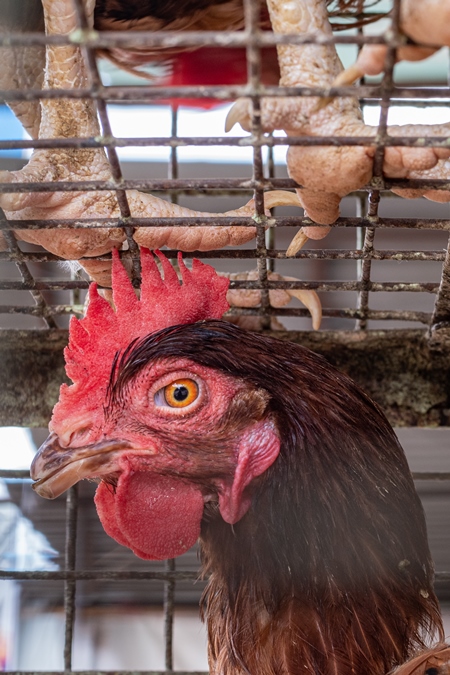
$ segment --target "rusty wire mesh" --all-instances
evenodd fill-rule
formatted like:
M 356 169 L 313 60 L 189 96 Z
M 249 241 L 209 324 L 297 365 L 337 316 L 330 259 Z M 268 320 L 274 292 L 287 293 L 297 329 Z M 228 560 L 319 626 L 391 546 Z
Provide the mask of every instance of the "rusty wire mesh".
M 254 309 L 232 309 L 233 313 L 301 317 L 309 315 L 306 309 L 295 307 L 276 309 L 270 306 L 267 290 L 274 288 L 300 288 L 317 290 L 323 299 L 325 327 L 351 328 L 366 329 L 369 321 L 385 321 L 387 326 L 410 322 L 427 327 L 448 315 L 444 281 L 449 271 L 441 236 L 435 248 L 423 245 L 423 250 L 408 250 L 396 240 L 391 248 L 377 245 L 381 233 L 396 231 L 406 243 L 411 230 L 446 235 L 450 225 L 447 217 L 396 217 L 381 215 L 379 205 L 388 202 L 389 188 L 399 187 L 449 189 L 450 182 L 442 180 L 388 180 L 382 175 L 383 150 L 390 145 L 447 147 L 448 138 L 389 137 L 387 126 L 388 112 L 391 104 L 448 105 L 449 87 L 394 87 L 393 75 L 395 47 L 401 44 L 398 28 L 398 12 L 392 12 L 391 30 L 382 38 L 361 33 L 349 36 L 336 33 L 333 38 L 275 35 L 257 30 L 258 4 L 249 2 L 246 12 L 247 27 L 245 31 L 226 34 L 216 33 L 131 32 L 102 34 L 89 31 L 81 2 L 77 2 L 79 29 L 77 40 L 84 51 L 89 68 L 91 87 L 85 90 L 3 91 L 0 96 L 6 102 L 28 101 L 38 98 L 96 98 L 102 132 L 100 137 L 0 142 L 0 150 L 34 148 L 105 148 L 108 157 L 112 180 L 0 184 L 0 191 L 9 193 L 93 190 L 114 190 L 120 207 L 120 218 L 51 221 L 0 220 L 0 228 L 6 234 L 9 250 L 0 254 L 0 261 L 13 261 L 20 270 L 21 280 L 0 279 L 0 291 L 30 291 L 35 303 L 0 304 L 0 314 L 17 313 L 39 317 L 50 327 L 58 325 L 56 317 L 73 312 L 70 301 L 60 304 L 45 299 L 44 291 L 87 289 L 87 279 L 41 278 L 39 272 L 31 273 L 29 262 L 55 261 L 50 253 L 22 250 L 9 233 L 10 229 L 123 227 L 126 233 L 129 252 L 124 254 L 133 258 L 138 276 L 138 248 L 132 237 L 134 227 L 207 226 L 218 222 L 208 218 L 133 218 L 125 190 L 133 189 L 182 195 L 207 194 L 254 195 L 256 218 L 221 218 L 220 225 L 258 226 L 254 246 L 239 250 L 222 249 L 191 254 L 204 259 L 248 260 L 250 265 L 257 263 L 258 281 L 231 281 L 231 288 L 259 288 L 263 290 L 261 307 Z M 318 41 L 360 45 L 366 42 L 385 42 L 389 46 L 384 78 L 379 85 L 359 85 L 357 92 L 363 104 L 381 103 L 381 113 L 376 138 L 352 137 L 275 137 L 262 133 L 258 113 L 261 94 L 281 96 L 323 96 L 356 93 L 354 88 L 338 87 L 330 91 L 304 87 L 288 88 L 260 87 L 260 50 L 264 46 L 288 42 L 302 44 Z M 269 189 L 293 189 L 296 183 L 288 178 L 276 178 L 271 161 L 263 162 L 262 148 L 283 145 L 364 145 L 376 148 L 373 177 L 370 184 L 355 197 L 355 216 L 340 218 L 335 224 L 336 229 L 351 229 L 355 243 L 345 248 L 309 248 L 297 253 L 299 282 L 269 281 L 266 269 L 283 271 L 286 249 L 277 245 L 277 233 L 287 227 L 291 233 L 308 220 L 298 215 L 276 215 L 266 233 L 262 194 Z M 143 45 L 159 48 L 210 45 L 247 47 L 248 85 L 236 86 L 175 87 L 147 86 L 106 86 L 102 84 L 95 56 L 95 49 L 115 46 L 137 48 Z M 107 104 L 113 102 L 151 103 L 158 100 L 201 99 L 231 100 L 243 95 L 249 96 L 255 105 L 251 139 L 219 136 L 203 138 L 179 137 L 176 132 L 176 108 L 174 114 L 173 134 L 168 138 L 114 138 L 109 120 Z M 178 178 L 177 148 L 186 147 L 253 147 L 253 163 L 246 178 Z M 116 150 L 130 145 L 141 147 L 169 147 L 171 154 L 167 179 L 125 179 Z M 348 280 L 308 279 L 301 266 L 302 261 L 330 261 L 337 270 L 340 261 L 355 261 L 353 268 L 344 268 L 355 278 Z M 412 280 L 388 280 L 384 271 L 381 279 L 374 279 L 372 272 L 375 262 L 412 262 L 415 266 Z M 64 37 L 27 33 L 2 37 L 0 45 L 17 46 L 67 43 Z M 420 262 L 437 263 L 442 272 L 441 280 L 434 274 L 434 281 L 422 280 Z M 426 311 L 414 310 L 404 294 L 425 294 L 437 303 L 426 301 Z M 397 299 L 380 303 L 375 299 L 378 293 L 403 294 Z M 328 317 L 343 321 L 327 324 Z M 330 301 L 339 290 L 339 302 Z
M 0 183 L 0 192 L 114 190 L 121 211 L 118 219 L 67 220 L 55 222 L 40 220 L 7 220 L 0 211 L 0 227 L 9 248 L 0 254 L 0 262 L 15 264 L 21 279 L 0 278 L 0 315 L 38 318 L 40 326 L 52 329 L 66 325 L 61 318 L 82 313 L 83 295 L 89 281 L 58 266 L 56 255 L 17 243 L 12 229 L 123 227 L 127 235 L 128 251 L 122 255 L 133 259 L 135 281 L 139 276 L 138 248 L 133 239 L 133 227 L 218 226 L 215 218 L 133 218 L 125 190 L 136 189 L 166 194 L 175 199 L 195 195 L 255 197 L 256 218 L 222 218 L 219 224 L 257 227 L 257 236 L 252 246 L 184 254 L 213 261 L 257 264 L 258 281 L 231 281 L 231 288 L 257 288 L 263 290 L 260 308 L 231 310 L 236 314 L 260 315 L 263 327 L 268 327 L 273 316 L 295 321 L 309 315 L 303 307 L 271 308 L 268 291 L 275 288 L 317 289 L 324 304 L 325 327 L 363 331 L 372 326 L 430 326 L 450 320 L 450 252 L 446 251 L 450 220 L 442 208 L 439 217 L 410 213 L 391 216 L 390 205 L 406 203 L 388 193 L 394 187 L 450 189 L 450 181 L 386 179 L 381 171 L 384 149 L 391 145 L 448 147 L 448 138 L 388 137 L 387 119 L 390 105 L 412 105 L 420 107 L 448 105 L 450 92 L 447 86 L 393 86 L 394 49 L 401 44 L 398 23 L 399 2 L 394 2 L 390 31 L 380 38 L 359 32 L 351 36 L 337 34 L 319 41 L 358 45 L 384 42 L 389 46 L 384 78 L 379 85 L 360 83 L 356 92 L 364 105 L 382 105 L 376 137 L 275 137 L 262 133 L 258 114 L 261 94 L 280 96 L 343 96 L 355 93 L 355 88 L 339 87 L 335 89 L 260 87 L 261 47 L 286 43 L 303 44 L 319 40 L 310 36 L 278 36 L 257 30 L 258 4 L 245 0 L 246 30 L 233 33 L 163 33 L 135 32 L 96 34 L 88 29 L 81 0 L 75 0 L 79 26 L 78 41 L 84 51 L 89 68 L 91 87 L 85 90 L 0 91 L 0 99 L 8 103 L 46 98 L 94 98 L 97 103 L 102 132 L 98 138 L 82 138 L 0 141 L 0 150 L 39 148 L 105 148 L 113 180 L 51 183 Z M 335 224 L 333 235 L 344 237 L 345 246 L 337 243 L 305 249 L 296 254 L 299 281 L 269 281 L 268 271 L 285 269 L 286 245 L 281 245 L 279 233 L 284 227 L 290 236 L 303 224 L 311 222 L 299 215 L 275 215 L 266 231 L 262 193 L 269 189 L 292 189 L 297 185 L 288 177 L 277 177 L 271 149 L 280 145 L 357 145 L 369 145 L 376 148 L 372 183 L 348 199 L 355 214 L 342 216 Z M 101 80 L 94 51 L 110 47 L 196 47 L 204 45 L 226 47 L 243 46 L 247 49 L 248 83 L 242 86 L 166 87 L 149 85 L 105 86 Z M 108 114 L 108 104 L 151 104 L 159 100 L 200 99 L 232 100 L 245 95 L 254 101 L 252 138 L 217 136 L 205 138 L 177 135 L 177 106 L 172 110 L 172 134 L 168 137 L 120 138 L 113 135 Z M 65 623 L 64 672 L 72 671 L 72 649 L 77 583 L 84 580 L 124 579 L 159 580 L 165 583 L 166 671 L 173 671 L 172 643 L 175 583 L 196 578 L 198 573 L 175 568 L 174 560 L 168 562 L 165 571 L 122 571 L 78 569 L 76 560 L 77 488 L 72 488 L 67 498 L 64 564 L 58 572 L 1 571 L 1 578 L 17 580 L 64 580 Z M 244 178 L 179 178 L 178 147 L 217 147 L 232 146 L 253 148 L 253 162 Z M 129 146 L 170 148 L 167 178 L 125 179 L 117 150 Z M 1 36 L 0 47 L 68 43 L 66 38 L 27 33 Z M 385 279 L 393 267 L 382 267 L 382 279 L 373 277 L 374 263 L 413 264 L 410 280 Z M 426 295 L 425 309 L 416 309 L 405 296 Z M 450 480 L 449 473 L 416 474 L 416 479 Z M 26 479 L 26 472 L 1 471 L 0 478 Z M 309 280 L 302 272 L 305 260 L 318 265 Z M 434 280 L 422 276 L 422 267 L 432 263 Z M 438 583 L 449 585 L 450 573 L 439 572 Z M 345 275 L 354 274 L 350 279 L 341 279 L 338 266 L 345 263 Z M 55 300 L 55 291 L 65 291 L 64 301 Z M 13 291 L 18 302 L 8 302 L 6 294 Z M 421 242 L 421 247 L 412 250 L 409 240 Z M 377 245 L 385 233 L 396 235 Z M 373 299 L 382 293 L 384 306 Z M 412 236 L 425 231 L 429 239 Z M 265 161 L 262 148 L 270 148 Z M 289 322 L 289 327 L 307 326 Z

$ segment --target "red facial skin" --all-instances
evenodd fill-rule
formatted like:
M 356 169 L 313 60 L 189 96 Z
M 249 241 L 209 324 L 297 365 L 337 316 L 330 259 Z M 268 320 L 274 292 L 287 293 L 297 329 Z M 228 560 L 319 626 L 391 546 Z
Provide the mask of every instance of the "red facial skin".
M 33 477 L 41 479 L 36 490 L 45 496 L 56 496 L 80 478 L 106 478 L 99 488 L 96 499 L 97 508 L 106 531 L 120 543 L 127 545 L 140 557 L 161 559 L 181 554 L 194 544 L 199 535 L 204 502 L 217 501 L 223 519 L 232 525 L 244 516 L 251 504 L 251 495 L 247 489 L 253 479 L 265 471 L 278 456 L 280 444 L 277 432 L 271 420 L 267 419 L 236 425 L 230 418 L 230 405 L 246 395 L 249 386 L 240 380 L 185 359 L 164 359 L 144 368 L 108 407 L 92 415 L 82 410 L 53 425 L 51 429 L 58 438 L 58 443 L 52 442 L 46 450 L 44 446 L 33 466 Z M 177 380 L 193 380 L 197 386 L 197 396 L 188 406 L 176 408 L 169 406 L 164 398 L 164 388 Z

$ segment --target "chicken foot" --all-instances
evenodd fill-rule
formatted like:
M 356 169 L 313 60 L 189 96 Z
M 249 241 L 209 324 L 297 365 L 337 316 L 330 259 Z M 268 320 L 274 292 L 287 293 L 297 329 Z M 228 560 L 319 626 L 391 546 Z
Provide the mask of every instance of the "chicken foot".
M 375 150 L 374 146 L 308 147 L 293 146 L 287 151 L 288 174 L 302 186 L 297 192 L 306 213 L 312 221 L 322 225 L 331 225 L 338 218 L 340 200 L 349 193 L 367 184 L 372 179 Z M 326 107 L 321 106 L 321 100 L 315 97 L 293 98 L 283 99 L 267 98 L 262 101 L 261 121 L 264 130 L 284 129 L 289 136 L 357 136 L 376 137 L 377 128 L 365 125 L 356 98 L 336 98 Z M 329 87 L 343 69 L 333 45 L 279 45 L 278 50 L 282 86 Z M 289 4 L 278 0 L 267 0 L 274 33 L 289 34 L 301 34 L 314 33 L 327 36 L 332 34 L 324 0 L 293 0 Z M 384 155 L 383 170 L 386 177 L 418 177 L 437 166 L 436 173 L 445 172 L 447 166 L 438 161 L 450 155 L 450 150 L 439 148 L 386 147 Z M 449 125 L 407 125 L 389 127 L 390 136 L 449 136 Z M 243 98 L 231 109 L 227 121 L 227 131 L 238 121 L 245 130 L 251 128 L 251 103 Z M 309 238 L 322 239 L 330 228 L 309 226 L 303 228 L 288 249 L 288 255 L 294 255 Z M 422 195 L 434 200 L 437 191 L 422 190 Z M 445 200 L 450 200 L 450 193 L 445 193 Z
M 120 211 L 115 192 L 111 191 L 91 192 L 4 193 L 0 195 L 0 205 L 5 211 L 8 219 L 43 219 L 50 220 L 92 218 L 119 218 Z M 21 171 L 0 172 L 0 181 L 10 183 L 24 182 L 79 181 L 95 179 L 108 181 L 112 179 L 106 155 L 102 149 L 73 149 L 35 150 L 28 164 Z M 105 254 L 121 246 L 125 239 L 124 230 L 119 227 L 94 229 L 16 230 L 16 238 L 41 246 L 62 258 L 73 260 Z M 185 228 L 138 228 L 133 237 L 139 245 L 154 249 L 165 245 L 182 250 L 208 250 L 247 242 L 255 236 L 256 228 L 234 226 L 226 227 L 213 226 Z M 42 99 L 41 104 L 41 116 L 39 138 L 51 139 L 55 138 L 96 137 L 101 134 L 93 101 L 73 99 Z M 46 67 L 43 89 L 83 88 L 88 86 L 88 78 L 81 50 L 77 47 L 48 45 L 46 49 Z M 241 208 L 220 214 L 204 213 L 181 207 L 136 190 L 128 190 L 127 195 L 132 217 L 203 217 L 211 216 L 252 217 L 255 211 L 253 200 Z M 51 35 L 68 34 L 76 28 L 76 19 L 71 0 L 43 0 L 46 32 Z M 282 204 L 299 204 L 294 193 L 276 191 L 265 195 L 265 209 Z M 109 273 L 108 264 L 91 261 L 81 261 L 81 265 L 99 282 Z M 93 0 L 86 0 L 86 11 L 92 23 Z
M 402 0 L 400 7 L 400 28 L 403 33 L 418 43 L 418 45 L 405 45 L 396 49 L 396 60 L 418 61 L 427 58 L 443 46 L 450 46 L 450 4 L 441 0 Z M 354 65 L 341 73 L 334 84 L 338 86 L 351 84 L 364 75 L 378 75 L 384 71 L 386 57 L 388 49 L 387 45 L 364 45 Z
M 269 301 L 271 306 L 275 308 L 281 308 L 288 304 L 293 298 L 297 298 L 310 312 L 312 319 L 312 323 L 314 330 L 319 330 L 322 317 L 322 306 L 318 295 L 314 290 L 294 289 L 273 289 L 269 291 Z M 245 308 L 252 308 L 261 305 L 261 291 L 256 289 L 232 289 L 227 291 L 227 300 L 230 306 Z M 257 269 L 249 272 L 225 274 L 219 276 L 225 276 L 231 280 L 236 281 L 257 281 L 259 277 Z M 238 323 L 240 327 L 252 330 L 257 330 L 260 317 L 238 317 L 239 321 L 232 321 Z M 269 281 L 299 281 L 294 277 L 287 277 L 274 272 L 269 272 L 267 276 Z M 281 324 L 278 325 L 282 328 Z

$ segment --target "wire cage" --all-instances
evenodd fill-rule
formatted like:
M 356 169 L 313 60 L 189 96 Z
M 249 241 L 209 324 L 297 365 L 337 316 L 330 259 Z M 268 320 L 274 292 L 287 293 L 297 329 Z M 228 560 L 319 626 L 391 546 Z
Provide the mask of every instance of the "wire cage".
M 43 249 L 16 240 L 13 230 L 122 228 L 127 238 L 121 256 L 130 261 L 134 285 L 139 286 L 139 248 L 132 236 L 135 228 L 156 227 L 229 226 L 256 227 L 256 237 L 248 244 L 215 250 L 187 252 L 183 256 L 210 261 L 222 272 L 241 272 L 257 265 L 254 279 L 231 279 L 230 288 L 262 291 L 258 307 L 230 309 L 229 316 L 253 320 L 253 327 L 309 346 L 352 375 L 386 411 L 392 423 L 401 426 L 450 426 L 450 261 L 448 204 L 396 198 L 390 191 L 396 188 L 450 190 L 449 180 L 386 178 L 383 173 L 383 155 L 388 146 L 448 148 L 447 137 L 389 136 L 388 116 L 391 109 L 444 110 L 450 100 L 447 81 L 395 84 L 393 75 L 396 48 L 404 43 L 399 28 L 399 2 L 362 7 L 355 18 L 370 24 L 383 15 L 386 29 L 373 35 L 361 25 L 326 38 L 313 35 L 289 36 L 258 30 L 259 2 L 244 0 L 245 29 L 232 32 L 133 31 L 102 33 L 89 29 L 82 0 L 73 0 L 79 29 L 70 38 L 34 32 L 0 32 L 0 49 L 18 49 L 52 44 L 79 44 L 88 67 L 90 86 L 86 89 L 9 89 L 0 91 L 1 101 L 12 104 L 40 100 L 95 99 L 101 127 L 100 137 L 0 141 L 0 150 L 104 148 L 112 177 L 108 180 L 0 182 L 1 193 L 113 191 L 121 212 L 118 218 L 12 219 L 0 211 L 0 229 L 6 248 L 0 252 L 0 346 L 3 368 L 0 416 L 3 425 L 46 426 L 64 376 L 62 350 L 67 340 L 67 317 L 82 314 L 88 276 Z M 191 585 L 198 577 L 195 553 L 190 552 L 180 563 L 148 564 L 105 549 L 100 528 L 92 524 L 92 485 L 76 487 L 56 503 L 39 507 L 29 485 L 28 471 L 0 471 L 0 478 L 7 480 L 11 503 L 19 504 L 37 528 L 41 527 L 61 554 L 58 569 L 38 570 L 7 568 L 0 571 L 0 578 L 21 583 L 24 598 L 51 597 L 55 606 L 64 603 L 65 622 L 63 671 L 71 672 L 75 609 L 91 602 L 101 604 L 103 593 L 113 601 L 164 603 L 165 671 L 173 671 L 173 629 L 175 601 L 196 602 L 203 584 Z M 289 258 L 285 253 L 294 233 L 312 222 L 298 210 L 282 208 L 266 215 L 263 194 L 272 189 L 293 190 L 297 185 L 274 157 L 283 146 L 370 145 L 375 151 L 372 181 L 343 200 L 342 212 L 327 239 L 316 242 Z M 245 47 L 248 79 L 244 85 L 164 86 L 152 81 L 105 84 L 97 51 L 112 48 L 193 49 L 204 46 L 226 48 Z M 261 85 L 261 49 L 281 44 L 324 44 L 328 41 L 357 50 L 365 43 L 388 45 L 384 74 L 380 81 L 362 81 L 353 87 L 278 87 Z M 332 97 L 357 95 L 364 109 L 381 109 L 374 137 L 280 136 L 264 133 L 259 116 L 261 97 Z M 253 101 L 252 135 L 189 136 L 180 134 L 180 100 L 226 102 L 245 96 Z M 199 209 L 217 211 L 254 198 L 254 217 L 134 217 L 126 193 L 133 188 Z M 168 102 L 169 134 L 135 138 L 115 136 L 110 118 L 113 105 L 129 109 L 132 104 L 151 108 L 160 101 Z M 323 302 L 322 331 L 311 331 L 308 311 L 297 303 L 282 308 L 271 306 L 269 292 L 276 289 L 315 289 Z M 163 148 L 168 161 L 142 169 L 121 160 L 122 148 Z M 448 497 L 450 470 L 415 472 L 417 483 Z M 218 161 L 197 166 L 179 161 L 186 147 L 212 149 Z M 230 147 L 251 152 L 250 162 L 223 168 L 220 154 Z M 450 591 L 450 573 L 439 568 L 436 577 L 438 592 L 446 598 Z M 1 169 L 19 169 L 24 159 L 0 158 Z M 335 22 L 343 28 L 352 16 L 332 6 Z M 129 582 L 140 582 L 139 589 L 130 592 Z M 271 278 L 272 271 L 295 279 Z M 166 256 L 174 258 L 178 252 L 166 249 Z

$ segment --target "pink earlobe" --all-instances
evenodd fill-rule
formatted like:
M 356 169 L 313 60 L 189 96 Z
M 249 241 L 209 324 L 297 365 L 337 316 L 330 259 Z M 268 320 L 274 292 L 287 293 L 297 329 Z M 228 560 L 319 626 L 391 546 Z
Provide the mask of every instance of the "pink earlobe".
M 219 506 L 222 517 L 226 522 L 233 524 L 237 522 L 245 515 L 251 504 L 251 497 L 244 495 L 245 488 L 250 484 L 252 480 L 263 473 L 271 466 L 278 456 L 280 449 L 280 439 L 272 421 L 264 420 L 256 424 L 244 433 L 240 441 L 238 449 L 238 459 L 234 479 L 231 485 L 223 484 L 221 493 L 219 497 Z

